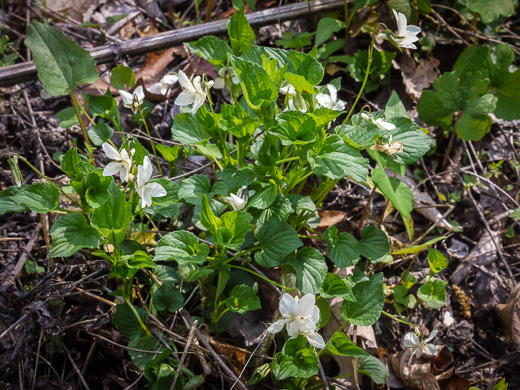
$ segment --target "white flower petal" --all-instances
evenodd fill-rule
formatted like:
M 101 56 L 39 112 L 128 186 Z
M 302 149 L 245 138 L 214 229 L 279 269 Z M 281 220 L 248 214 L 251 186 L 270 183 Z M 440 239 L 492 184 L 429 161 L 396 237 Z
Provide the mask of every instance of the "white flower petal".
M 193 85 L 185 73 L 181 70 L 178 73 L 179 81 L 180 85 L 185 89 L 194 92 L 196 92 L 194 87 L 193 86 Z
M 120 160 L 122 159 L 120 154 L 118 150 L 108 143 L 104 143 L 102 146 L 106 156 L 111 159 L 114 160 Z
M 138 100 L 140 106 L 143 102 L 145 97 L 143 88 L 140 84 L 134 91 L 133 94 L 133 98 L 137 99 Z
M 196 76 L 193 80 L 193 84 L 195 92 L 197 92 L 197 94 L 203 94 L 201 83 L 201 76 Z
M 315 323 L 318 323 L 319 321 L 320 315 L 320 311 L 318 307 L 318 306 L 315 305 L 313 311 L 310 316 L 309 318 Z
M 153 94 L 161 94 L 161 91 L 163 87 L 162 83 L 158 82 L 160 83 L 155 83 L 151 85 L 148 89 L 148 93 L 149 92 Z
M 407 19 L 405 15 L 403 13 L 397 12 L 394 10 L 393 9 L 394 15 L 396 18 L 397 23 L 398 27 L 398 34 L 399 36 L 403 36 L 406 30 L 407 23 Z
M 205 100 L 205 96 L 203 96 L 199 94 L 198 93 L 195 97 L 195 99 L 192 108 L 192 113 L 195 114 L 198 110 L 198 109 L 204 105 Z
M 287 320 L 285 319 L 281 319 L 271 324 L 271 326 L 266 330 L 270 333 L 277 333 L 281 331 L 285 325 Z
M 433 330 L 430 335 L 424 342 L 424 344 L 426 344 L 432 340 L 434 338 L 435 338 L 438 332 L 437 330 Z
M 280 300 L 279 306 L 279 310 L 282 316 L 287 317 L 294 317 L 298 315 L 298 307 L 299 309 L 298 303 L 290 294 L 286 293 L 285 292 Z
M 152 197 L 163 197 L 167 195 L 167 193 L 163 186 L 158 183 L 149 183 L 145 185 L 145 192 L 148 192 L 151 196 Z
M 111 162 L 104 168 L 103 172 L 103 176 L 112 176 L 118 173 L 123 169 L 124 165 L 123 163 L 119 162 Z
M 179 94 L 174 103 L 175 104 L 179 106 L 186 106 L 191 104 L 194 102 L 197 95 L 194 91 L 186 90 Z
M 322 349 L 325 347 L 325 343 L 323 337 L 318 333 L 312 333 L 305 336 L 311 345 L 317 348 Z
M 298 315 L 304 317 L 309 316 L 313 313 L 315 305 L 315 296 L 312 294 L 307 294 L 301 298 L 298 302 Z
M 393 130 L 397 127 L 396 126 L 388 122 L 386 122 L 381 119 L 377 119 L 374 123 L 381 129 L 387 131 Z
M 121 90 L 119 90 L 119 93 L 123 101 L 123 104 L 126 106 L 131 106 L 133 102 L 133 96 L 131 93 Z
M 316 324 L 312 320 L 308 319 L 303 319 L 299 320 L 287 321 L 287 332 L 290 337 L 296 336 L 299 334 L 313 333 L 316 329 Z
M 220 89 L 224 88 L 225 84 L 225 79 L 220 77 L 215 80 L 214 87 L 216 89 Z
M 178 82 L 179 78 L 177 75 L 171 74 L 167 74 L 159 81 L 164 84 L 172 85 Z
M 418 337 L 415 333 L 411 332 L 410 332 L 406 334 L 404 339 L 404 343 L 403 343 L 406 348 L 410 348 L 417 347 L 419 344 L 420 346 L 420 341 Z
M 317 94 L 316 97 L 316 99 L 319 105 L 320 105 L 327 108 L 332 109 L 333 105 L 333 103 L 330 96 L 326 94 Z
M 406 31 L 415 35 L 419 34 L 422 31 L 420 27 L 413 25 L 409 25 L 406 27 Z
M 337 98 L 337 90 L 335 86 L 331 84 L 329 84 L 328 83 L 327 88 L 329 92 L 330 97 L 333 102 L 336 102 Z

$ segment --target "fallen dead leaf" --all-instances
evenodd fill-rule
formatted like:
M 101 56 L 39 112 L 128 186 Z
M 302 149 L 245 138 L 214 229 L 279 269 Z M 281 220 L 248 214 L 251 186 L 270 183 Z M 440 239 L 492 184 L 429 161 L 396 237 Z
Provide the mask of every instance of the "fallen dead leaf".
M 484 231 L 478 243 L 471 251 L 467 257 L 457 267 L 450 277 L 451 284 L 460 285 L 473 270 L 475 270 L 475 266 L 481 266 L 488 265 L 496 261 L 497 257 L 496 249 L 490 235 L 487 231 Z M 491 230 L 494 239 L 498 242 L 500 241 L 500 233 Z
M 498 314 L 502 320 L 512 341 L 520 346 L 520 283 L 511 291 L 506 303 L 497 305 L 496 310 Z
M 345 218 L 346 214 L 345 212 L 337 210 L 326 210 L 324 211 L 320 211 L 319 214 L 320 219 L 320 223 L 318 227 L 320 230 L 325 229 L 331 226 L 333 226 L 340 222 Z
M 407 93 L 413 98 L 419 98 L 421 95 L 423 90 L 429 87 L 437 77 L 436 67 L 441 63 L 436 59 L 432 57 L 426 60 L 422 59 L 418 67 L 412 57 L 408 56 L 400 56 L 400 62 L 392 61 L 395 68 L 401 71 L 406 89 Z
M 136 79 L 142 78 L 145 84 L 149 86 L 160 80 L 166 67 L 174 60 L 175 56 L 185 58 L 186 54 L 185 50 L 181 47 L 175 47 L 159 52 L 155 52 L 148 54 L 144 64 L 143 65 L 136 75 Z

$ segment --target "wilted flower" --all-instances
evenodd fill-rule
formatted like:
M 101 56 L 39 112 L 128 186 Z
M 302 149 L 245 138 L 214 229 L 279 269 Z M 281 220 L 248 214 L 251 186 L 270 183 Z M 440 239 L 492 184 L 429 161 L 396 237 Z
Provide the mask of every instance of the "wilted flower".
M 224 197 L 223 199 L 226 203 L 230 204 L 234 211 L 239 211 L 244 209 L 247 203 L 245 200 L 238 196 L 232 193 L 231 192 L 229 197 Z
M 375 150 L 379 152 L 384 153 L 392 157 L 394 153 L 398 153 L 403 152 L 403 143 L 398 141 L 396 141 L 392 142 L 392 135 L 390 135 L 388 144 L 378 143 L 377 143 L 370 148 L 371 150 Z
M 14 156 L 8 159 L 8 162 L 11 170 L 13 183 L 18 187 L 21 187 L 23 183 L 23 178 L 18 162 L 18 157 L 19 156 L 15 155 Z
M 130 108 L 135 113 L 137 113 L 144 100 L 145 96 L 144 93 L 143 88 L 140 84 L 140 86 L 136 87 L 132 94 L 123 90 L 119 90 L 119 93 L 123 101 L 124 106 Z
M 178 74 L 180 84 L 184 89 L 175 100 L 175 104 L 181 106 L 185 106 L 192 105 L 191 113 L 195 114 L 200 107 L 204 104 L 208 91 L 213 85 L 213 81 L 204 82 L 201 80 L 201 76 L 197 76 L 193 79 L 192 83 L 182 70 Z
M 415 354 L 419 359 L 424 352 L 428 355 L 435 355 L 437 350 L 434 345 L 428 344 L 437 334 L 437 330 L 433 330 L 430 336 L 426 339 L 421 341 L 420 339 L 414 332 L 410 332 L 405 335 L 404 343 L 403 343 L 406 348 L 411 348 L 412 353 L 408 362 L 408 365 L 410 365 Z
M 228 88 L 233 84 L 237 85 L 240 82 L 233 67 L 222 67 L 218 72 L 218 77 L 215 81 L 214 86 L 215 89 L 221 89 L 227 86 Z
M 112 176 L 120 172 L 120 177 L 123 182 L 128 181 L 129 177 L 129 173 L 131 169 L 132 163 L 131 157 L 125 149 L 122 149 L 120 153 L 115 147 L 114 147 L 108 143 L 104 143 L 102 147 L 107 157 L 112 160 L 116 160 L 107 165 L 104 169 L 103 176 Z M 130 153 L 135 152 L 133 149 Z
M 137 170 L 136 191 L 141 199 L 141 206 L 143 207 L 152 205 L 152 197 L 162 197 L 167 195 L 167 193 L 163 186 L 157 183 L 148 183 L 152 175 L 153 171 L 152 165 L 148 156 L 144 156 L 143 165 L 139 165 Z
M 288 84 L 283 87 L 279 90 L 287 95 L 287 102 L 288 106 L 287 109 L 292 111 L 296 111 L 307 112 L 307 105 L 301 94 L 298 92 L 292 84 Z
M 173 84 L 177 83 L 179 79 L 177 75 L 171 74 L 166 74 L 158 83 L 154 83 L 148 90 L 150 93 L 166 95 L 167 94 L 169 89 Z
M 407 19 L 405 15 L 394 10 L 393 12 L 397 21 L 398 29 L 398 33 L 396 34 L 388 30 L 378 35 L 378 38 L 382 39 L 386 39 L 402 48 L 418 49 L 413 43 L 420 39 L 416 36 L 422 31 L 419 27 L 412 25 L 407 25 Z
M 397 128 L 391 123 L 384 121 L 380 118 L 375 120 L 374 119 L 371 115 L 365 113 L 361 113 L 361 118 L 368 122 L 373 123 L 381 129 L 385 131 L 395 130 L 393 129 Z
M 326 87 L 328 90 L 329 94 L 320 93 L 315 96 L 319 106 L 327 108 L 331 110 L 342 111 L 345 109 L 345 103 L 337 98 L 337 90 L 335 86 L 329 83 Z
M 325 348 L 325 343 L 321 335 L 316 333 L 316 329 L 320 314 L 319 309 L 315 304 L 315 296 L 311 294 L 307 294 L 300 299 L 297 297 L 293 298 L 290 294 L 285 293 L 281 298 L 279 308 L 281 314 L 284 318 L 277 321 L 268 328 L 268 332 L 273 333 L 279 333 L 286 325 L 288 334 L 291 338 L 295 338 L 300 335 L 304 335 L 310 344 L 317 348 Z

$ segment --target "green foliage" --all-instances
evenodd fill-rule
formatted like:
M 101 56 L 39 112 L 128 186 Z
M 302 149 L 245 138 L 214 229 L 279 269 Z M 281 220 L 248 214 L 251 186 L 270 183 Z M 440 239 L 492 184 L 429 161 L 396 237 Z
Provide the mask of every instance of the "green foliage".
M 446 302 L 446 294 L 445 289 L 448 282 L 438 279 L 432 278 L 428 278 L 425 282 L 419 289 L 417 293 L 417 297 L 425 302 L 427 306 L 433 309 L 438 309 L 442 307 Z
M 227 308 L 232 311 L 241 314 L 243 314 L 249 311 L 261 309 L 262 308 L 260 300 L 256 294 L 254 289 L 246 285 L 238 285 L 233 288 L 230 296 L 225 301 Z
M 112 70 L 111 74 L 110 79 L 111 84 L 117 89 L 124 90 L 129 89 L 133 87 L 135 83 L 135 74 L 132 69 L 126 66 L 120 64 Z
M 327 343 L 324 349 L 320 354 L 325 353 L 329 353 L 333 355 L 345 356 L 362 358 L 370 355 L 363 349 L 359 347 L 351 341 L 345 333 L 335 332 Z
M 55 209 L 58 207 L 59 197 L 59 191 L 52 184 L 45 182 L 41 182 L 30 185 L 24 185 L 17 191 L 16 196 L 11 196 L 10 199 L 16 202 L 17 205 L 25 206 L 31 210 L 40 213 L 46 213 Z
M 440 253 L 440 252 L 435 249 L 431 248 L 429 248 L 428 253 L 428 260 L 430 268 L 430 273 L 432 276 L 440 272 L 446 268 L 447 268 L 448 264 L 446 257 Z
M 49 255 L 51 257 L 67 257 L 71 256 L 79 250 L 85 248 L 96 248 L 100 240 L 100 236 L 97 230 L 91 226 L 87 226 L 87 220 L 81 214 L 68 214 L 58 219 L 53 225 L 50 234 L 53 240 Z
M 352 17 L 346 23 L 326 16 L 319 21 L 314 49 L 309 52 L 255 46 L 256 35 L 247 21 L 241 1 L 233 1 L 239 11 L 228 20 L 229 42 L 209 35 L 187 45 L 190 50 L 216 67 L 216 87 L 226 85 L 222 100 L 215 101 L 219 88 L 210 91 L 207 76 L 193 81 L 194 88 L 183 91 L 184 97 L 197 95 L 197 103 L 175 115 L 172 128 L 173 147 L 151 141 L 170 169 L 155 177 L 149 151 L 132 135 L 124 134 L 117 101 L 111 95 L 87 96 L 78 111 L 90 112 L 92 122 L 87 134 L 95 147 L 103 146 L 94 160 L 93 148 L 63 150 L 60 162 L 68 186 L 63 190 L 50 182 L 21 185 L 0 192 L 0 214 L 29 210 L 64 214 L 53 223 L 50 257 L 69 257 L 81 249 L 108 262 L 120 288 L 112 293 L 125 301 L 117 306 L 112 322 L 129 341 L 129 355 L 154 389 L 170 389 L 178 363 L 171 355 L 177 343 L 169 339 L 170 349 L 147 328 L 148 313 L 166 317 L 186 305 L 211 332 L 223 333 L 234 316 L 263 308 L 257 290 L 259 282 L 272 284 L 298 298 L 298 309 L 312 310 L 312 319 L 306 318 L 306 331 L 294 334 L 289 322 L 304 319 L 286 315 L 285 330 L 291 337 L 272 362 L 256 370 L 250 385 L 275 374 L 275 386 L 305 387 L 318 372 L 321 353 L 358 358 L 358 372 L 369 375 L 375 383 L 384 383 L 388 374 L 383 364 L 340 332 L 334 333 L 323 350 L 318 333 L 332 318 L 328 298 L 341 299 L 341 318 L 357 326 L 371 326 L 379 317 L 384 306 L 383 273 L 371 274 L 373 264 L 391 261 L 389 239 L 384 231 L 368 224 L 357 237 L 330 225 L 322 237 L 319 210 L 332 189 L 346 177 L 369 189 L 375 185 L 401 214 L 410 235 L 413 231 L 411 190 L 396 177 L 388 177 L 385 168 L 404 175 L 405 166 L 415 163 L 428 152 L 433 142 L 408 116 L 398 96 L 393 92 L 383 112 L 347 114 L 336 93 L 342 94 L 340 77 L 323 86 L 324 69 L 318 59 L 339 60 L 330 56 L 345 44 L 345 39 L 328 40 L 351 25 Z M 515 59 L 504 45 L 494 50 L 467 51 L 468 62 L 443 77 L 460 87 L 447 91 L 443 78 L 419 105 L 428 108 L 428 99 L 446 105 L 434 108 L 444 114 L 433 118 L 447 128 L 457 116 L 457 131 L 464 131 L 464 121 L 493 111 L 483 103 L 494 103 L 503 116 L 513 115 L 518 94 L 513 88 L 516 73 L 508 69 Z M 51 27 L 35 24 L 29 30 L 27 44 L 31 46 L 44 88 L 55 95 L 73 93 L 78 84 L 95 82 L 98 75 L 91 56 Z M 359 51 L 349 62 L 348 70 L 356 81 L 363 81 L 368 61 L 373 61 L 365 92 L 385 83 L 394 53 Z M 423 281 L 416 296 L 430 307 L 439 307 L 445 300 L 445 281 L 431 277 L 446 267 L 446 258 L 431 249 L 428 258 L 432 275 Z M 401 285 L 393 286 L 393 301 L 399 316 L 418 302 L 409 290 L 418 282 L 406 272 Z M 111 71 L 111 84 L 118 89 L 128 89 L 136 82 L 132 69 L 120 65 Z M 284 35 L 281 45 L 298 49 L 311 44 L 312 32 L 295 36 Z M 183 367 L 176 388 L 196 388 L 204 380 Z M 213 162 L 214 176 L 204 170 L 186 171 L 186 160 L 197 163 L 201 155 Z M 150 293 L 146 311 L 133 306 L 136 283 Z M 58 114 L 62 127 L 78 124 L 75 108 Z M 331 267 L 349 268 L 361 262 L 352 275 L 342 279 Z M 485 54 L 479 73 L 468 65 L 476 54 Z M 326 240 L 328 261 L 312 243 L 317 240 Z M 433 242 L 402 249 L 400 253 L 417 253 Z M 355 0 L 352 15 L 374 0 Z M 41 272 L 35 264 L 27 262 L 26 272 Z M 139 111 L 132 116 L 139 126 L 145 125 Z M 142 102 L 141 110 L 151 112 L 153 102 Z M 398 145 L 396 153 L 387 152 L 392 142 Z M 114 138 L 115 129 L 121 135 L 122 147 Z M 95 166 L 105 151 L 104 167 Z M 422 12 L 429 3 L 422 0 L 417 5 Z
M 184 303 L 184 298 L 181 292 L 180 293 L 173 283 L 169 282 L 165 282 L 164 284 L 157 289 L 153 296 L 153 304 L 158 311 L 162 311 L 167 310 L 170 312 L 175 312 L 181 308 Z
M 252 28 L 249 24 L 242 8 L 242 9 L 231 17 L 228 21 L 228 32 L 233 52 L 238 55 L 248 48 L 254 44 L 256 37 Z
M 296 337 L 298 338 L 288 340 L 285 346 L 285 353 L 280 352 L 276 354 L 272 365 L 272 370 L 276 378 L 281 380 L 293 377 L 309 378 L 317 373 L 319 368 L 318 358 L 314 352 L 306 348 L 306 339 L 302 336 Z
M 389 377 L 389 373 L 385 364 L 375 357 L 371 356 L 360 357 L 359 363 L 358 372 L 369 376 L 375 383 L 380 384 L 384 384 Z
M 488 24 L 496 20 L 501 16 L 508 17 L 512 15 L 514 11 L 515 7 L 515 2 L 512 0 L 503 0 L 495 2 L 491 2 L 484 0 L 468 0 L 467 5 L 468 9 L 472 11 L 480 14 L 483 23 Z
M 387 85 L 390 81 L 388 76 L 392 61 L 396 54 L 395 52 L 374 51 L 372 59 L 371 71 L 365 89 L 367 93 L 376 90 L 381 85 Z M 354 57 L 350 57 L 347 59 L 348 63 L 347 69 L 350 73 L 351 77 L 355 79 L 358 82 L 363 82 L 365 76 L 368 63 L 368 52 L 365 50 L 359 50 Z
M 303 247 L 295 254 L 291 254 L 284 260 L 283 264 L 291 266 L 295 271 L 297 276 L 296 283 L 297 288 L 304 293 L 317 294 L 327 272 L 327 266 L 324 257 L 316 248 L 308 247 Z
M 327 273 L 327 275 L 324 280 L 320 288 L 320 295 L 324 298 L 328 298 L 339 297 L 345 300 L 355 302 L 356 300 L 353 294 L 350 281 L 335 274 L 331 273 Z
M 376 322 L 379 318 L 384 304 L 384 295 L 382 283 L 383 277 L 383 273 L 378 273 L 368 281 L 359 282 L 352 289 L 354 297 L 357 298 L 355 302 L 344 300 L 341 310 L 341 315 L 343 319 L 350 322 L 355 325 L 365 326 L 369 326 Z
M 344 232 L 338 234 L 338 230 L 335 226 L 331 226 L 325 233 L 325 237 L 327 240 L 327 253 L 331 260 L 340 268 L 345 268 L 355 264 L 361 255 L 361 251 L 359 243 L 351 234 Z
M 136 340 L 145 335 L 140 323 L 135 314 L 136 312 L 139 316 L 141 321 L 144 322 L 148 319 L 148 314 L 145 310 L 138 308 L 132 308 L 127 302 L 116 305 L 116 311 L 112 319 L 112 323 L 118 327 L 118 328 L 125 337 L 131 341 Z
M 265 267 L 272 267 L 280 265 L 283 259 L 298 248 L 303 245 L 294 229 L 287 224 L 279 221 L 272 220 L 267 222 L 255 231 L 255 236 L 259 244 L 261 251 L 255 254 L 255 260 L 261 265 Z
M 282 33 L 281 38 L 275 41 L 276 46 L 281 46 L 285 49 L 292 49 L 299 50 L 306 46 L 310 46 L 312 43 L 311 38 L 317 33 L 302 32 L 295 36 L 292 31 L 286 31 Z
M 100 146 L 111 139 L 114 133 L 113 129 L 109 125 L 105 123 L 97 123 L 97 124 L 90 126 L 88 130 L 88 135 L 90 139 L 95 146 Z
M 99 75 L 96 69 L 96 65 L 90 54 L 75 43 L 67 38 L 62 32 L 48 25 L 35 22 L 29 26 L 25 43 L 32 51 L 34 63 L 38 71 L 38 77 L 43 83 L 46 91 L 53 96 L 58 96 L 72 93 L 78 85 L 86 83 L 93 83 L 98 79 Z
M 186 44 L 194 54 L 196 54 L 213 64 L 217 66 L 223 66 L 227 61 L 227 53 L 232 53 L 231 47 L 224 41 L 214 36 L 208 35 L 197 41 Z M 232 22 L 233 28 L 238 28 L 238 21 Z M 253 34 L 253 43 L 254 41 L 254 32 Z
M 374 261 L 381 258 L 387 254 L 390 250 L 390 248 L 387 235 L 381 230 L 372 225 L 364 227 L 361 231 L 361 240 L 359 241 L 361 254 L 366 257 Z
M 316 29 L 316 34 L 315 45 L 318 46 L 324 43 L 335 33 L 345 28 L 345 23 L 337 19 L 328 17 L 324 17 L 319 20 L 318 25 Z
M 98 231 L 114 245 L 119 245 L 123 240 L 126 234 L 129 223 L 132 221 L 133 217 L 131 213 L 130 206 L 126 199 L 126 197 L 116 185 L 112 183 L 108 190 L 108 200 L 100 207 L 93 211 L 91 223 Z

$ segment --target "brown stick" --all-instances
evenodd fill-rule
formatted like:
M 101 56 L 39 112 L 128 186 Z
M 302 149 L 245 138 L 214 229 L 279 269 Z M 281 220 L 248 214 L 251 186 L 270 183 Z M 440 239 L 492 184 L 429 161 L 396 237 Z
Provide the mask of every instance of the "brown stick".
M 95 61 L 99 64 L 109 63 L 117 60 L 122 57 L 140 55 L 181 45 L 187 42 L 194 41 L 208 35 L 223 35 L 227 33 L 227 19 L 212 22 L 157 34 L 152 36 L 133 39 L 120 43 L 114 43 L 96 48 L 90 52 Z M 297 3 L 256 12 L 246 15 L 250 24 L 254 27 L 258 27 L 305 16 L 310 14 L 325 13 L 344 8 L 344 0 L 314 0 L 309 2 Z M 18 83 L 35 80 L 37 76 L 37 70 L 32 61 L 20 64 L 0 68 L 0 87 L 12 86 Z
M 198 328 L 194 326 L 193 320 L 187 311 L 183 309 L 180 309 L 180 313 L 182 317 L 186 320 L 187 324 L 194 329 L 195 335 L 197 338 L 205 347 L 211 354 L 218 363 L 224 372 L 234 381 L 236 381 L 237 387 L 243 390 L 248 390 L 244 383 L 240 381 L 230 368 L 228 367 L 222 359 L 215 351 L 205 336 L 200 332 Z
M 3 295 L 8 290 L 10 286 L 14 285 L 14 281 L 23 268 L 25 260 L 28 258 L 28 255 L 32 249 L 38 236 L 41 226 L 39 223 L 36 229 L 35 229 L 31 238 L 24 249 L 24 251 L 8 278 L 0 287 L 0 295 Z
M 175 373 L 175 376 L 172 384 L 169 390 L 173 390 L 177 381 L 183 365 L 185 359 L 190 346 L 193 339 L 195 329 L 197 328 L 198 320 L 195 320 L 190 330 L 185 348 L 181 357 L 181 359 Z

